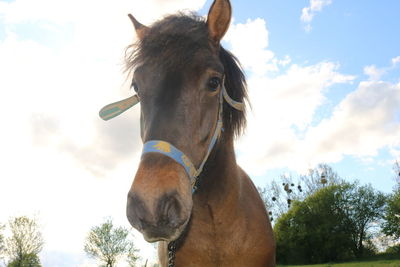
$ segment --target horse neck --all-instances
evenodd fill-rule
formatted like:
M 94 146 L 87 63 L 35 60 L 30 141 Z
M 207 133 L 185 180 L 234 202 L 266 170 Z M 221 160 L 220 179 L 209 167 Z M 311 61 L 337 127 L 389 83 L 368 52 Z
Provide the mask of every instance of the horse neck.
M 240 181 L 238 173 L 238 167 L 236 161 L 232 136 L 223 136 L 217 144 L 206 165 L 204 173 L 200 178 L 200 186 L 199 190 L 196 194 L 201 202 L 207 202 L 208 205 L 217 206 L 225 205 L 227 199 L 235 199 L 238 197 L 240 185 Z

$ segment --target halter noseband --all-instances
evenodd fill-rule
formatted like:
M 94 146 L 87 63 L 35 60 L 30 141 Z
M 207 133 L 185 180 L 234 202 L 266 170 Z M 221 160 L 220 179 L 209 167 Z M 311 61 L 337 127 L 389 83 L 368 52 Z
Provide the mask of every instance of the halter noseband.
M 244 104 L 233 100 L 228 94 L 223 81 L 222 89 L 219 95 L 219 105 L 218 118 L 213 135 L 211 139 L 206 153 L 200 166 L 197 169 L 190 159 L 180 150 L 168 142 L 160 140 L 150 140 L 143 145 L 142 157 L 148 153 L 159 153 L 169 157 L 177 162 L 184 168 L 190 179 L 192 187 L 192 194 L 197 190 L 197 179 L 201 173 L 205 164 L 223 129 L 223 98 L 232 107 L 240 111 L 244 111 Z M 109 120 L 119 115 L 140 102 L 138 95 L 133 96 L 128 98 L 108 105 L 102 108 L 99 113 L 100 117 L 104 120 Z

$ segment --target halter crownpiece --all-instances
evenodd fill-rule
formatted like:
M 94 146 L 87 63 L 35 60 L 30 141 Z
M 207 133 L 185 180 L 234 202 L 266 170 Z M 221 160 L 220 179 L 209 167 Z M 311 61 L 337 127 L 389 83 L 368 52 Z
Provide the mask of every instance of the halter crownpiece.
M 231 98 L 226 91 L 224 84 L 219 95 L 219 101 L 218 120 L 215 127 L 214 133 L 210 141 L 207 152 L 198 168 L 197 169 L 190 159 L 180 150 L 168 142 L 160 140 L 151 140 L 145 143 L 143 147 L 142 156 L 148 153 L 159 153 L 169 157 L 175 161 L 183 167 L 191 181 L 192 189 L 193 194 L 197 188 L 197 178 L 201 173 L 206 162 L 213 148 L 221 133 L 223 125 L 223 99 L 232 107 L 240 111 L 244 111 L 244 104 L 236 101 Z M 109 120 L 121 114 L 141 101 L 137 95 L 128 98 L 108 105 L 102 108 L 99 113 L 100 117 L 104 120 Z

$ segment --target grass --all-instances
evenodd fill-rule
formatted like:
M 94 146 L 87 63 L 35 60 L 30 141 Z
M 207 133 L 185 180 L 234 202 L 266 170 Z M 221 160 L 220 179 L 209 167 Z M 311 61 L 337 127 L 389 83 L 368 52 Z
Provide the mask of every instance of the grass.
M 331 263 L 312 265 L 277 265 L 277 267 L 400 267 L 400 259 L 398 260 L 391 260 L 387 259 L 389 260 L 381 260 L 361 261 L 356 262 L 340 263 Z

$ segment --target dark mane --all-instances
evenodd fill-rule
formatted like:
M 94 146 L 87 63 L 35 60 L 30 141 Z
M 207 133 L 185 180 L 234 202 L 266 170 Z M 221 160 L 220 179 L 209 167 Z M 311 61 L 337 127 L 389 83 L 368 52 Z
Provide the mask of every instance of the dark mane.
M 176 15 L 172 15 L 154 23 L 150 28 L 145 37 L 140 41 L 129 46 L 126 51 L 126 70 L 131 72 L 137 67 L 144 63 L 159 66 L 165 69 L 172 69 L 176 71 L 183 71 L 193 60 L 193 55 L 202 51 L 211 49 L 207 25 L 205 19 L 194 14 L 187 14 L 179 13 Z M 219 55 L 225 71 L 225 84 L 228 94 L 235 100 L 241 102 L 247 101 L 246 84 L 245 76 L 236 57 L 226 50 L 221 45 Z M 234 135 L 237 136 L 241 134 L 246 124 L 245 112 L 236 110 L 226 103 L 223 108 L 224 110 L 224 126 L 225 134 L 230 136 Z

